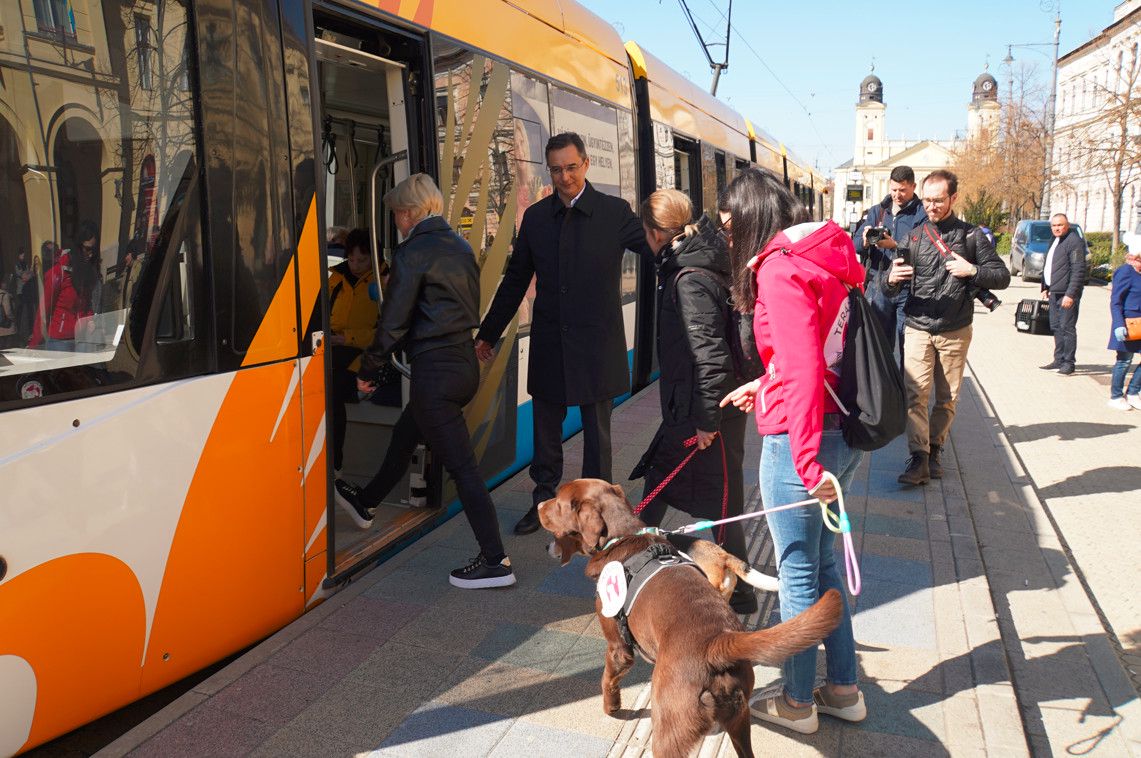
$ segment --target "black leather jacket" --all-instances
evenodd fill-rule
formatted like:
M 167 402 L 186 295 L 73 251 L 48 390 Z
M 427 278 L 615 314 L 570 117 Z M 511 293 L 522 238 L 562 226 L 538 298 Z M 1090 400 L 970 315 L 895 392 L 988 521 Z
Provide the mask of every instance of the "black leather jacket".
M 375 377 L 380 367 L 392 351 L 402 344 L 410 359 L 431 349 L 473 342 L 473 331 L 479 324 L 479 272 L 472 248 L 463 238 L 456 234 L 442 217 L 432 216 L 421 221 L 394 253 L 391 273 L 379 322 L 373 341 L 362 357 L 360 377 L 367 380 Z
M 909 251 L 915 271 L 904 307 L 905 323 L 910 327 L 933 334 L 955 331 L 973 323 L 973 293 L 979 289 L 1001 290 L 1010 284 L 1010 272 L 996 253 L 993 244 L 971 224 L 951 215 L 937 223 L 926 222 L 919 225 L 903 240 L 897 240 L 897 258 L 903 248 Z M 946 258 L 932 239 L 937 231 L 948 248 L 977 267 L 977 273 L 971 277 L 962 278 L 951 275 L 945 268 Z M 889 267 L 883 272 L 881 280 L 885 293 L 891 296 L 899 291 L 903 283 L 892 285 L 888 282 Z

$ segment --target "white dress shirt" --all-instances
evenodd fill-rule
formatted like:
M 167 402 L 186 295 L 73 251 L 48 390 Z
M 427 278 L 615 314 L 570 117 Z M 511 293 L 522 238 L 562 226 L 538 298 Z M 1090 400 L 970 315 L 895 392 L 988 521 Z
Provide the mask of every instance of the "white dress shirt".
M 1044 266 L 1043 275 L 1043 281 L 1047 289 L 1050 285 L 1053 257 L 1060 240 L 1060 237 L 1055 237 L 1053 242 L 1047 254 Z

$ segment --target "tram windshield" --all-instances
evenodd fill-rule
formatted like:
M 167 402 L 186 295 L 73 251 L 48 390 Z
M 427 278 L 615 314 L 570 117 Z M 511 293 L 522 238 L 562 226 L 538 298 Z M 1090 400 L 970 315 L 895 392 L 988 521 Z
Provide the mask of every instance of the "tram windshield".
M 197 155 L 191 41 L 192 18 L 187 2 L 164 0 L 143 4 L 114 0 L 86 3 L 28 2 L 23 33 L 11 28 L 0 39 L 4 60 L 0 67 L 0 230 L 0 300 L 9 307 L 0 313 L 0 407 L 18 406 L 144 379 L 140 356 L 157 343 L 188 342 L 194 338 L 192 267 L 197 264 L 200 238 L 196 191 Z

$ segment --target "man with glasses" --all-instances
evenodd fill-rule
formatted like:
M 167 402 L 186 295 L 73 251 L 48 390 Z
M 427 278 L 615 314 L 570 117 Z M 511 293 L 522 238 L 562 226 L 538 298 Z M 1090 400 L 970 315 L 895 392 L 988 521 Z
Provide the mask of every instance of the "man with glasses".
M 904 374 L 908 406 L 907 434 L 910 459 L 898 482 L 909 485 L 921 485 L 944 474 L 940 454 L 951 428 L 972 331 L 974 289 L 1003 289 L 1009 285 L 1010 274 L 987 237 L 970 224 L 956 217 L 952 210 L 957 197 L 957 177 L 949 171 L 936 170 L 923 179 L 922 199 L 927 219 L 897 243 L 897 254 L 885 274 L 884 292 L 891 298 L 908 282 L 911 288 L 904 305 Z M 936 402 L 929 416 L 927 404 L 934 384 Z
M 569 406 L 580 407 L 584 438 L 582 476 L 612 481 L 610 418 L 613 399 L 629 391 L 627 351 L 621 307 L 621 267 L 625 249 L 650 256 L 640 221 L 625 201 L 596 191 L 586 179 L 590 163 L 581 136 L 568 132 L 553 136 L 546 145 L 546 158 L 555 192 L 525 210 L 506 271 L 476 338 L 476 352 L 482 362 L 493 358 L 493 347 L 514 315 L 534 277 L 536 293 L 530 331 L 527 389 L 532 398 L 534 451 L 530 474 L 534 483 L 533 506 L 514 528 L 516 534 L 530 534 L 539 528 L 537 504 L 553 497 L 562 477 L 562 424 Z

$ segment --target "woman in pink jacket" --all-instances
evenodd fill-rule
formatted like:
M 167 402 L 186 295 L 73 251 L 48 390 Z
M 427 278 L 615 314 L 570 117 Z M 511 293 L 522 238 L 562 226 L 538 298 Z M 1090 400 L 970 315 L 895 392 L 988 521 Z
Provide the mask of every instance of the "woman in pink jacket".
M 719 205 L 721 224 L 730 244 L 734 304 L 743 312 L 752 311 L 756 345 L 766 369 L 762 377 L 735 390 L 721 402 L 754 411 L 763 442 L 759 479 L 764 506 L 774 507 L 815 497 L 830 503 L 837 496 L 827 471 L 847 489 L 863 455 L 846 444 L 841 433 L 839 410 L 825 386 L 836 388 L 848 310 L 848 287 L 863 286 L 864 271 L 856 259 L 852 240 L 834 223 L 801 223 L 805 209 L 776 176 L 766 171 L 753 169 L 740 173 L 723 193 Z M 850 612 L 845 598 L 843 617 L 838 627 L 825 639 L 827 683 L 815 690 L 816 652 L 813 648 L 787 659 L 783 668 L 783 685 L 752 697 L 752 713 L 758 718 L 808 735 L 818 729 L 818 712 L 851 721 L 862 721 L 867 711 L 857 685 L 857 668 Z M 788 620 L 805 610 L 830 588 L 845 592 L 834 556 L 834 534 L 825 528 L 819 507 L 801 507 L 768 516 L 778 560 L 782 620 Z

